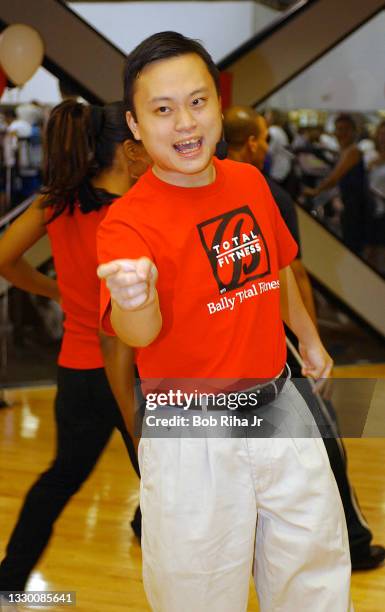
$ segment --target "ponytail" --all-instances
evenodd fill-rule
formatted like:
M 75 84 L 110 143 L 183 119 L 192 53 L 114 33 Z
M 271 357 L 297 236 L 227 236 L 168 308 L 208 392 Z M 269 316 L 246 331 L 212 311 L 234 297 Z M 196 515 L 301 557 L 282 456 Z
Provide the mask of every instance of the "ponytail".
M 104 107 L 90 106 L 67 99 L 52 110 L 47 126 L 45 135 L 43 181 L 44 186 L 41 190 L 44 207 L 51 206 L 54 211 L 48 222 L 51 222 L 66 210 L 73 214 L 74 206 L 78 203 L 83 213 L 87 213 L 111 202 L 116 196 L 102 189 L 94 188 L 90 180 L 112 165 L 117 143 L 134 138 L 126 123 L 123 102 L 115 102 Z
M 51 206 L 54 210 L 51 221 L 68 208 L 73 213 L 78 190 L 89 170 L 90 160 L 93 156 L 94 143 L 91 135 L 89 107 L 71 100 L 66 100 L 53 109 L 47 124 L 45 138 L 43 180 L 44 186 L 41 191 L 44 197 L 44 206 Z

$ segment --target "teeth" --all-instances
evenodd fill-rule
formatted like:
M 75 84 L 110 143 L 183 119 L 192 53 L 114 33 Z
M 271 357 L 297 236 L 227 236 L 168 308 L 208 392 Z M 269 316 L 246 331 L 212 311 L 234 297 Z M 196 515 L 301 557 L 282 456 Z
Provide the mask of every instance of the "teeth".
M 196 139 L 191 139 L 181 142 L 177 143 L 173 145 L 176 151 L 183 155 L 190 155 L 195 153 L 199 151 L 201 145 L 202 139 L 200 138 L 194 138 Z
M 177 143 L 176 144 L 175 146 L 181 146 L 185 145 L 198 143 L 201 140 L 199 139 L 192 139 L 194 140 L 190 140 Z

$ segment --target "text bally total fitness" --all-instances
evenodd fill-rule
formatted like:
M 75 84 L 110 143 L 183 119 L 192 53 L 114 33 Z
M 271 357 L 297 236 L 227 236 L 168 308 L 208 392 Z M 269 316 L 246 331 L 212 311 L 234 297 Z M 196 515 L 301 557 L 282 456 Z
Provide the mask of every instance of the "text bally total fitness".
M 257 297 L 257 296 L 266 292 L 279 289 L 279 280 L 272 280 L 274 281 L 253 283 L 250 288 L 235 292 L 234 296 L 224 296 L 217 302 L 209 302 L 207 305 L 210 315 L 227 309 L 231 311 L 238 305 L 241 304 L 246 300 Z

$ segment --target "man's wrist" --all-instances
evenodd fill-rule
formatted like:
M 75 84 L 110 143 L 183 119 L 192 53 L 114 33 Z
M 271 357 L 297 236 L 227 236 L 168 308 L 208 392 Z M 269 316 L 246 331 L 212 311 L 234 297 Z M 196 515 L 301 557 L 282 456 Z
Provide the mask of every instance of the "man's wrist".
M 297 336 L 299 344 L 307 348 L 317 347 L 322 346 L 322 342 L 316 329 L 313 323 L 312 326 L 315 329 L 310 329 L 303 333 Z
M 153 304 L 158 304 L 158 295 L 156 289 L 153 290 L 147 298 L 145 302 L 135 307 L 131 308 L 122 307 L 116 300 L 112 299 L 111 302 L 112 306 L 117 308 L 120 312 L 124 313 L 131 312 L 138 312 L 144 310 L 149 307 L 155 305 Z

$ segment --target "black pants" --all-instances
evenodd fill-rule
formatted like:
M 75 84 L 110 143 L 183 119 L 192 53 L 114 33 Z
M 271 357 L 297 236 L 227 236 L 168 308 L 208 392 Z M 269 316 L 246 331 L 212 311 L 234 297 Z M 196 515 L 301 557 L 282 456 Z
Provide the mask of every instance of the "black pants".
M 343 212 L 341 216 L 341 224 L 343 243 L 352 251 L 358 255 L 361 255 L 365 242 L 365 235 L 366 231 L 365 224 L 365 219 L 363 211 L 358 211 L 347 207 Z
M 57 447 L 56 456 L 50 468 L 39 477 L 27 494 L 17 522 L 8 544 L 5 558 L 0 565 L 0 590 L 23 590 L 30 574 L 47 545 L 52 533 L 54 523 L 72 496 L 89 476 L 106 446 L 115 427 L 119 428 L 135 471 L 139 476 L 139 468 L 133 443 L 126 429 L 120 412 L 108 383 L 104 369 L 80 370 L 58 367 L 58 388 L 55 403 L 55 411 L 57 431 Z
M 308 380 L 302 377 L 299 365 L 290 351 L 288 351 L 288 362 L 292 372 L 293 382 L 305 400 L 320 429 L 327 452 L 332 470 L 340 493 L 346 519 L 352 560 L 361 559 L 369 555 L 369 549 L 372 538 L 372 534 L 360 510 L 354 491 L 349 482 L 347 471 L 347 459 L 345 449 L 339 435 L 337 417 L 331 401 L 322 401 L 322 405 L 313 391 Z

